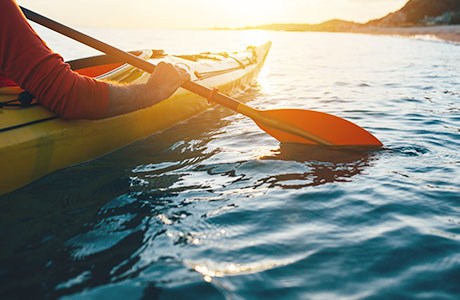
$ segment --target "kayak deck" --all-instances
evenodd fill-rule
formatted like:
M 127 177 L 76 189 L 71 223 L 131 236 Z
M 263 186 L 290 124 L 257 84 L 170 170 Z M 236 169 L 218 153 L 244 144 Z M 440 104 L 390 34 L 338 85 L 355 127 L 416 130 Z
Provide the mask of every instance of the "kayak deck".
M 39 105 L 22 108 L 2 108 L 0 115 L 0 164 L 2 168 L 0 175 L 0 195 L 21 187 L 53 171 L 102 156 L 140 139 L 165 130 L 198 114 L 211 107 L 207 100 L 180 88 L 172 97 L 151 107 L 111 118 L 96 120 L 63 120 Z M 161 61 L 167 61 L 175 64 L 184 65 L 190 68 L 192 80 L 211 88 L 218 88 L 221 92 L 232 95 L 240 92 L 253 83 L 263 65 L 271 44 L 268 43 L 259 47 L 249 47 L 245 51 L 229 54 L 202 54 L 191 56 L 180 56 L 164 55 L 147 50 L 134 52 L 135 54 L 155 64 Z M 108 60 L 103 56 L 69 62 L 72 67 L 82 74 L 91 75 L 103 80 L 113 80 L 123 83 L 145 83 L 151 75 L 131 66 Z M 18 87 L 0 88 L 0 103 L 17 98 Z

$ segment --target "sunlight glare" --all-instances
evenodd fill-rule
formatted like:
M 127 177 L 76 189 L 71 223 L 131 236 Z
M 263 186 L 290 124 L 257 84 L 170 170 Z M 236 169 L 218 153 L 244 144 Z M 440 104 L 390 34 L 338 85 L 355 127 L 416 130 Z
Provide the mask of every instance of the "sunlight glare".
M 232 16 L 232 23 L 234 24 L 229 23 L 229 26 L 234 28 L 247 26 L 258 25 L 266 23 L 270 23 L 273 18 L 279 17 L 284 13 L 285 4 L 283 1 L 275 0 L 234 0 L 230 2 L 226 0 L 219 0 L 215 2 L 227 15 Z
M 257 46 L 262 45 L 270 41 L 270 34 L 268 31 L 260 30 L 246 30 L 242 31 L 242 40 L 244 41 L 244 45 L 250 45 Z

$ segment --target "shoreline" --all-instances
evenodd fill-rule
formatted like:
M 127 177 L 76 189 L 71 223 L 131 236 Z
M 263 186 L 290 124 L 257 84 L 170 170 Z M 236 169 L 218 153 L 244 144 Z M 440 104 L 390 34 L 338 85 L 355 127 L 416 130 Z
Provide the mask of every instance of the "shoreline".
M 409 37 L 425 36 L 432 39 L 456 44 L 460 44 L 460 25 L 445 25 L 423 26 L 395 27 L 372 26 L 368 25 L 358 24 L 348 25 L 350 24 L 340 25 L 335 25 L 329 28 L 325 27 L 317 27 L 320 25 L 298 24 L 274 24 L 268 25 L 233 29 L 227 28 L 215 28 L 212 30 L 261 30 L 274 31 L 297 32 L 324 32 L 347 33 L 367 34 L 378 35 L 389 35 Z
M 460 44 L 460 25 L 442 25 L 444 26 L 408 27 L 366 27 L 354 28 L 348 31 L 343 32 L 358 33 L 380 35 L 393 35 L 409 37 L 424 36 L 430 36 L 438 39 L 443 41 L 455 43 Z

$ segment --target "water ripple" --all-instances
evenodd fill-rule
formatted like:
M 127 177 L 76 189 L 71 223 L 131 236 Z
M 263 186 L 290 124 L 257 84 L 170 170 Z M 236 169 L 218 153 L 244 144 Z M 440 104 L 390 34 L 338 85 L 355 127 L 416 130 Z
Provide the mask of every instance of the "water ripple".
M 385 143 L 379 151 L 343 150 L 312 146 L 281 144 L 258 129 L 251 120 L 219 106 L 160 134 L 149 137 L 104 157 L 56 172 L 22 189 L 1 197 L 0 240 L 0 298 L 97 299 L 223 299 L 457 299 L 460 294 L 460 191 L 458 183 L 460 176 L 460 112 L 458 86 L 460 53 L 457 46 L 392 37 L 330 33 L 268 32 L 274 44 L 258 84 L 237 97 L 253 106 L 262 109 L 293 107 L 318 110 L 348 119 L 367 129 Z M 114 38 L 126 48 L 150 47 L 153 40 L 167 48 L 183 52 L 190 39 L 202 41 L 206 51 L 220 47 L 219 52 L 241 44 L 243 31 L 175 31 L 177 39 L 171 40 L 171 32 L 100 30 L 99 34 Z

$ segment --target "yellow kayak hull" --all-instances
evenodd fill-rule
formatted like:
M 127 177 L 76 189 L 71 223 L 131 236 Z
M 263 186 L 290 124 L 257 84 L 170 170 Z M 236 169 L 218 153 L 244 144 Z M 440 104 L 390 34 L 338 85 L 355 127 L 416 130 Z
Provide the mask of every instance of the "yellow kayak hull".
M 100 120 L 65 120 L 58 118 L 39 105 L 23 108 L 0 108 L 0 195 L 22 187 L 56 170 L 96 158 L 111 152 L 142 138 L 161 132 L 202 112 L 211 107 L 207 100 L 180 88 L 172 97 L 154 106 L 127 114 Z M 267 43 L 259 47 L 252 47 L 238 53 L 226 54 L 204 54 L 191 57 L 180 57 L 167 55 L 163 57 L 148 59 L 154 64 L 162 60 L 185 65 L 191 69 L 193 80 L 208 87 L 215 87 L 225 94 L 233 95 L 242 91 L 254 82 L 263 65 L 271 44 Z M 148 80 L 149 75 L 125 64 L 113 72 L 109 72 L 95 78 L 114 80 L 130 83 L 142 83 Z M 16 98 L 19 88 L 0 88 L 0 102 Z

